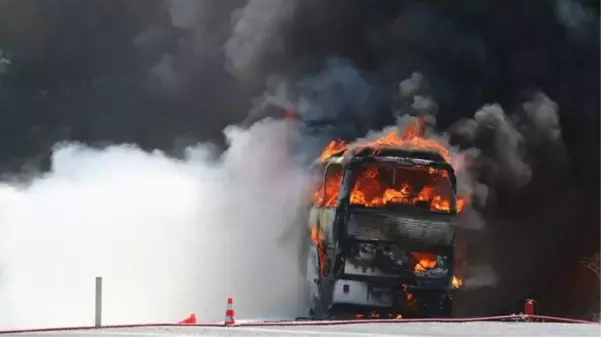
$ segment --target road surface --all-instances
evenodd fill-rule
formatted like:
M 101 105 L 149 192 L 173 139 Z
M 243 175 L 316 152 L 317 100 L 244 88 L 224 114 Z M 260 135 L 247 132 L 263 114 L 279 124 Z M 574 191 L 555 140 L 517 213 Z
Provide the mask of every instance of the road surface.
M 391 336 L 404 337 L 472 336 L 477 337 L 508 336 L 599 336 L 601 332 L 601 325 L 595 324 L 530 323 L 500 322 L 472 322 L 468 323 L 388 323 L 354 324 L 331 326 L 292 326 L 234 327 L 194 327 L 190 326 L 174 327 L 132 328 L 108 329 L 81 331 L 9 334 L 3 336 L 37 337 L 126 337 L 174 337 L 197 336 L 236 336 L 240 337 L 257 336 L 322 336 L 332 337 L 336 336 L 379 337 Z

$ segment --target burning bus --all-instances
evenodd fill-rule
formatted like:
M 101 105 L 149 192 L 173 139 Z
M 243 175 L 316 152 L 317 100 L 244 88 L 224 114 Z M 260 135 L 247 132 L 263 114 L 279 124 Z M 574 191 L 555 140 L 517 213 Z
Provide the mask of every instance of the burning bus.
M 342 142 L 332 142 L 313 166 L 313 171 L 320 177 L 312 196 L 308 216 L 310 240 L 307 258 L 307 274 L 310 291 L 309 315 L 313 318 L 356 316 L 361 317 L 449 317 L 452 311 L 452 289 L 460 286 L 461 280 L 453 276 L 455 237 L 454 219 L 464 206 L 464 200 L 457 197 L 455 172 L 450 163 L 448 152 L 436 142 L 423 139 L 410 132 L 400 135 L 394 132 L 377 140 L 351 147 Z

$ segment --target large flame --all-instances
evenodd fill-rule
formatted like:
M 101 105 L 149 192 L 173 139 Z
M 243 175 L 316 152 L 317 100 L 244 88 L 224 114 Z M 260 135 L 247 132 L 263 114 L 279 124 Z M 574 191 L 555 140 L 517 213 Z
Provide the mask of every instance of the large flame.
M 361 205 L 367 207 L 374 207 L 385 206 L 395 204 L 410 205 L 427 204 L 432 211 L 447 211 L 451 209 L 450 197 L 451 187 L 447 171 L 432 168 L 416 167 L 411 170 L 401 168 L 388 170 L 389 175 L 394 175 L 394 178 L 381 176 L 382 172 L 387 170 L 382 164 L 369 164 L 361 168 L 351 190 L 350 203 L 354 205 Z M 335 207 L 338 198 L 342 176 L 342 167 L 337 164 L 331 164 L 328 168 L 324 185 L 320 185 L 313 195 L 313 202 L 320 207 Z M 465 199 L 457 198 L 456 207 L 457 211 L 461 212 L 465 205 Z M 415 190 L 417 185 L 419 189 Z
M 356 149 L 367 148 L 381 149 L 388 148 L 399 148 L 411 150 L 427 150 L 438 153 L 444 158 L 447 163 L 452 163 L 451 155 L 449 151 L 442 143 L 435 139 L 428 138 L 424 138 L 424 134 L 426 129 L 425 119 L 422 117 L 416 117 L 408 122 L 402 132 L 398 132 L 394 130 L 379 138 L 372 140 L 359 141 L 353 144 L 349 144 L 340 140 L 335 140 L 330 142 L 323 151 L 319 158 L 324 161 L 332 156 L 342 153 L 351 147 Z
M 395 176 L 394 183 L 386 184 L 384 178 L 380 176 L 380 166 L 376 164 L 364 166 L 356 179 L 351 192 L 351 204 L 362 205 L 368 207 L 375 207 L 396 204 L 414 205 L 425 204 L 433 211 L 447 211 L 451 210 L 450 193 L 450 184 L 448 172 L 444 170 L 416 166 L 412 173 L 405 169 L 400 178 Z M 414 118 L 401 133 L 394 131 L 374 140 L 355 143 L 351 146 L 356 149 L 367 148 L 372 148 L 376 151 L 386 148 L 394 148 L 427 150 L 439 153 L 448 163 L 454 163 L 449 150 L 440 142 L 435 139 L 423 138 L 425 124 L 423 118 Z M 314 202 L 321 207 L 334 207 L 337 201 L 342 175 L 341 165 L 335 164 L 330 164 L 326 176 L 325 187 L 323 184 L 314 194 Z M 340 154 L 350 148 L 348 143 L 335 140 L 330 143 L 321 154 L 320 158 L 323 162 L 333 155 Z M 466 201 L 469 196 L 469 192 L 456 198 L 456 212 L 460 212 L 466 207 Z M 418 191 L 412 191 L 416 185 L 426 182 Z
M 350 200 L 351 204 L 369 207 L 378 207 L 392 204 L 415 205 L 427 205 L 431 211 L 451 211 L 449 173 L 444 170 L 419 166 L 409 168 L 387 169 L 385 165 L 376 163 L 362 166 L 356 177 L 351 190 Z M 382 149 L 393 148 L 412 150 L 424 150 L 438 153 L 457 171 L 463 168 L 466 163 L 464 157 L 459 154 L 452 156 L 448 148 L 441 142 L 432 138 L 425 138 L 426 123 L 424 117 L 418 117 L 411 120 L 400 133 L 396 129 L 375 140 L 360 141 L 350 144 L 340 140 L 331 141 L 319 156 L 322 162 L 335 155 L 340 155 L 349 150 L 373 149 L 375 154 Z M 319 207 L 335 207 L 338 199 L 342 176 L 342 165 L 335 163 L 330 163 L 327 168 L 325 180 L 315 191 L 313 195 L 313 203 Z M 420 253 L 414 253 L 414 272 L 424 272 L 429 269 L 436 268 L 436 258 L 434 254 Z M 456 197 L 456 209 L 458 213 L 464 210 L 470 197 L 471 191 L 462 191 L 463 194 Z M 463 280 L 457 276 L 452 276 L 452 288 L 460 288 L 463 284 Z M 384 177 L 394 171 L 394 178 Z
M 361 205 L 369 207 L 385 206 L 393 204 L 416 205 L 421 203 L 429 206 L 430 210 L 437 211 L 448 211 L 452 208 L 450 202 L 451 192 L 451 187 L 447 171 L 431 168 L 417 167 L 412 170 L 402 169 L 392 170 L 394 177 L 381 177 L 382 165 L 365 165 L 361 170 L 353 186 L 350 199 L 351 204 Z

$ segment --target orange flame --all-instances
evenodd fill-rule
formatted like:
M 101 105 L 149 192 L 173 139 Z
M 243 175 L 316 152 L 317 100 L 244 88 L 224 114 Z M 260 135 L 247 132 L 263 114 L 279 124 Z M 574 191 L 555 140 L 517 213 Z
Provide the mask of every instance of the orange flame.
M 400 180 L 396 175 L 393 183 L 387 183 L 386 174 L 376 165 L 366 165 L 358 175 L 351 190 L 350 200 L 351 204 L 373 207 L 385 206 L 390 204 L 417 205 L 428 205 L 431 211 L 449 211 L 451 207 L 449 175 L 447 171 L 417 166 L 401 175 Z M 426 124 L 424 117 L 418 117 L 411 120 L 401 132 L 392 131 L 377 139 L 360 141 L 350 144 L 341 140 L 333 140 L 325 148 L 319 157 L 322 163 L 332 156 L 341 155 L 349 150 L 373 149 L 375 155 L 380 149 L 395 148 L 411 150 L 424 150 L 438 153 L 457 171 L 470 164 L 469 159 L 460 154 L 452 157 L 448 148 L 441 142 L 435 139 L 425 137 Z M 313 203 L 319 207 L 335 207 L 338 199 L 342 175 L 342 165 L 335 163 L 330 163 L 327 169 L 325 180 L 313 194 Z M 457 214 L 461 212 L 467 207 L 471 194 L 469 190 L 460 192 L 455 201 Z M 429 256 L 421 256 L 415 266 L 415 271 L 423 271 L 436 266 L 436 260 Z M 453 288 L 460 288 L 463 284 L 463 279 L 453 275 L 452 284 Z M 416 181 L 420 181 L 419 191 L 413 191 Z
M 436 267 L 437 263 L 436 262 L 436 255 L 431 253 L 414 252 L 410 254 L 414 257 L 414 272 L 424 272 L 428 269 L 432 269 Z
M 436 254 L 417 252 L 410 253 L 414 260 L 414 272 L 424 272 L 428 269 L 432 269 L 436 267 L 437 263 L 436 262 Z M 460 288 L 463 284 L 463 280 L 457 276 L 452 276 L 452 288 Z M 409 301 L 409 294 L 408 299 Z
M 323 244 L 323 234 L 316 225 L 311 225 L 311 232 L 310 237 L 312 242 L 314 242 L 317 248 L 319 264 L 321 276 L 325 276 L 326 253 Z
M 452 287 L 455 288 L 460 288 L 463 284 L 463 280 L 460 278 L 456 276 L 453 276 L 452 281 Z
M 378 164 L 369 164 L 362 167 L 351 191 L 350 203 L 354 205 L 360 205 L 368 207 L 376 207 L 396 204 L 411 205 L 424 204 L 429 205 L 429 209 L 433 211 L 450 211 L 451 207 L 450 199 L 451 193 L 450 181 L 447 171 L 431 168 L 417 167 L 413 170 L 398 169 L 393 172 L 395 179 L 380 176 L 382 165 Z M 313 200 L 318 207 L 335 207 L 337 202 L 342 176 L 342 167 L 337 164 L 331 164 L 326 175 L 325 186 L 321 185 L 314 193 Z M 465 207 L 465 199 L 457 198 L 456 208 L 460 213 Z M 416 181 L 425 182 L 418 194 L 413 191 Z
M 413 294 L 406 290 L 405 289 L 406 295 L 406 301 L 408 308 L 412 309 L 410 310 L 415 310 L 419 304 Z
M 425 131 L 425 119 L 422 117 L 417 117 L 410 122 L 400 134 L 395 130 L 377 139 L 369 141 L 360 141 L 351 145 L 355 148 L 359 149 L 366 148 L 373 148 L 377 151 L 378 149 L 387 148 L 413 149 L 428 150 L 439 153 L 445 160 L 448 164 L 452 162 L 449 150 L 441 143 L 435 139 L 423 138 Z M 323 162 L 330 157 L 341 153 L 349 149 L 349 144 L 340 140 L 334 140 L 328 144 L 321 154 L 320 158 Z
M 329 166 L 326 176 L 325 185 L 321 183 L 315 191 L 313 196 L 313 200 L 314 204 L 318 207 L 334 207 L 336 204 L 338 198 L 340 185 L 342 178 L 342 166 L 333 164 Z
M 351 192 L 351 204 L 356 204 L 371 207 L 385 206 L 391 204 L 403 204 L 407 205 L 428 204 L 431 211 L 449 211 L 451 207 L 450 196 L 450 183 L 447 171 L 433 168 L 415 167 L 422 172 L 404 172 L 399 182 L 395 184 L 384 186 L 382 177 L 379 176 L 378 164 L 364 167 L 359 175 Z M 452 163 L 450 152 L 443 144 L 434 139 L 426 139 L 422 137 L 425 129 L 424 119 L 418 117 L 404 129 L 402 134 L 393 131 L 378 139 L 352 144 L 357 148 L 374 148 L 374 153 L 384 148 L 397 148 L 429 150 L 440 154 L 448 163 Z M 323 184 L 314 194 L 314 202 L 320 207 L 334 207 L 338 198 L 338 193 L 342 176 L 341 166 L 337 164 L 330 164 L 326 177 L 325 188 L 325 194 Z M 340 154 L 349 149 L 349 144 L 338 140 L 333 140 L 323 151 L 320 157 L 322 162 L 334 155 Z M 459 213 L 466 207 L 468 195 L 456 197 L 456 209 Z M 427 180 L 427 183 L 416 196 L 413 190 L 414 180 Z
M 321 155 L 320 156 L 320 160 L 323 162 L 332 156 L 340 153 L 346 150 L 348 146 L 346 142 L 338 140 L 332 140 L 328 145 L 323 151 Z
M 354 186 L 351 193 L 351 204 L 358 204 L 370 207 L 381 206 L 392 204 L 398 204 L 415 205 L 419 203 L 424 203 L 429 204 L 429 208 L 434 211 L 450 211 L 450 183 L 448 177 L 448 172 L 431 168 L 420 168 L 420 170 L 415 172 L 408 172 L 407 170 L 397 171 L 397 173 L 401 173 L 398 183 L 386 184 L 386 179 L 379 176 L 378 165 L 369 165 L 363 169 Z M 414 182 L 419 180 L 427 182 L 417 194 L 414 193 Z

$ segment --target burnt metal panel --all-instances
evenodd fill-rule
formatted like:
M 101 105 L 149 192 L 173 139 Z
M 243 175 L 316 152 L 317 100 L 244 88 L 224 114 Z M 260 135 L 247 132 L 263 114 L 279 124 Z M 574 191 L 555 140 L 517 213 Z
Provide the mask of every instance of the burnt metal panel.
M 359 240 L 376 240 L 393 241 L 399 244 L 416 247 L 443 246 L 453 246 L 454 231 L 453 218 L 450 216 L 434 214 L 426 214 L 418 212 L 402 212 L 385 210 L 369 209 L 352 209 L 350 213 L 347 230 L 347 235 L 355 238 Z

